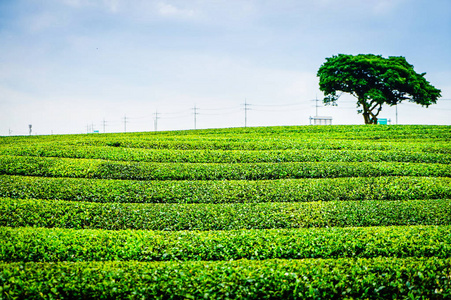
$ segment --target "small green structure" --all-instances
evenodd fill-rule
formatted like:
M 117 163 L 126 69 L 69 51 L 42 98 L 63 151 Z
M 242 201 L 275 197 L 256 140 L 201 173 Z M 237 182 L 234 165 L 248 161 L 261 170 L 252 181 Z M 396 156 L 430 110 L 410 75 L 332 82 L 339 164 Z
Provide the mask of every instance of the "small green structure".
M 379 118 L 377 122 L 377 124 L 382 125 L 389 125 L 387 124 L 391 121 L 385 118 Z

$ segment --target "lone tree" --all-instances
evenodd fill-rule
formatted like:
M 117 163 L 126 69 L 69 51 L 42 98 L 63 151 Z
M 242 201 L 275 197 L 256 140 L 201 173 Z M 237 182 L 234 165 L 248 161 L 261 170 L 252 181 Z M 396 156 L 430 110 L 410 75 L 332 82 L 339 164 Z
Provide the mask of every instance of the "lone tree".
M 380 55 L 369 54 L 351 55 L 340 54 L 326 59 L 326 61 L 319 69 L 317 75 L 320 79 L 319 83 L 320 89 L 325 95 L 324 102 L 326 105 L 331 104 L 335 105 L 341 93 L 337 96 L 337 91 L 342 92 L 349 93 L 357 98 L 357 103 L 358 113 L 362 113 L 364 118 L 365 124 L 377 124 L 377 118 L 382 108 L 383 103 L 391 106 L 395 105 L 405 100 L 422 105 L 427 107 L 431 104 L 435 104 L 438 98 L 441 97 L 441 91 L 430 84 L 424 77 L 425 73 L 418 74 L 414 70 L 413 66 L 408 63 L 404 57 L 391 57 L 385 58 Z

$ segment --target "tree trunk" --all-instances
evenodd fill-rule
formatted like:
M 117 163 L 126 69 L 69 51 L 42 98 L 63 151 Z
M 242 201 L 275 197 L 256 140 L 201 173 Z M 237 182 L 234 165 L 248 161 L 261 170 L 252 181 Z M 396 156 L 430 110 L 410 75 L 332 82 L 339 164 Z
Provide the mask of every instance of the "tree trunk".
M 364 111 L 363 114 L 365 124 L 371 124 L 371 119 L 370 121 L 369 115 L 368 113 Z
M 362 105 L 363 109 L 363 115 L 365 124 L 377 124 L 377 119 L 378 118 L 372 118 L 373 114 L 371 114 L 368 103 L 367 104 L 363 98 L 359 98 L 359 103 Z M 375 119 L 375 123 L 374 120 L 374 119 Z
M 363 115 L 365 123 L 366 124 L 377 124 L 378 120 L 376 116 L 372 117 L 371 118 L 370 113 L 365 113 L 364 111 Z
M 365 124 L 377 124 L 378 119 L 377 118 L 378 113 L 375 114 L 370 110 L 370 105 L 368 105 L 363 98 L 359 98 L 359 101 L 363 108 L 363 115 Z M 379 110 L 378 112 L 381 110 L 379 108 Z

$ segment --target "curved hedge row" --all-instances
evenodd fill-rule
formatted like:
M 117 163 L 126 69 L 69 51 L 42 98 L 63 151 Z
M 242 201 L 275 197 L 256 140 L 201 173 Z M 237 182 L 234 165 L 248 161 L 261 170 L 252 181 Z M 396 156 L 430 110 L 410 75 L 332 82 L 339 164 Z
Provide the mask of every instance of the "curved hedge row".
M 266 162 L 270 163 L 287 162 L 318 162 L 322 161 L 333 162 L 402 162 L 451 164 L 451 158 L 450 154 L 423 152 L 416 152 L 405 150 L 388 150 L 384 151 L 374 150 L 321 150 L 317 149 L 291 150 L 181 150 L 162 149 L 164 150 L 98 146 L 85 146 L 81 147 L 44 143 L 25 145 L 21 144 L 0 147 L 0 155 L 30 156 L 72 158 L 99 159 L 118 161 L 157 162 L 186 163 L 257 163 Z
M 50 199 L 58 199 L 75 201 L 136 203 L 221 203 L 296 202 L 346 200 L 402 200 L 451 198 L 451 178 L 417 177 L 380 177 L 305 179 L 296 179 L 252 181 L 140 181 L 92 179 L 58 178 L 35 177 L 0 175 L 0 197 Z
M 451 259 L 431 258 L 380 258 L 356 259 L 345 258 L 333 259 L 271 260 L 257 261 L 249 260 L 206 262 L 113 262 L 17 263 L 0 263 L 0 284 L 3 294 L 11 298 L 32 299 L 39 299 L 45 295 L 61 299 L 76 299 L 101 298 L 116 299 L 120 298 L 135 299 L 149 298 L 154 299 L 265 299 L 281 299 L 358 298 L 390 299 L 395 295 L 400 298 L 409 298 L 446 299 L 451 297 L 451 281 L 449 274 Z
M 266 136 L 256 137 L 251 134 L 233 135 L 222 134 L 210 136 L 192 135 L 186 136 L 156 135 L 144 133 L 140 135 L 132 134 L 83 135 L 63 136 L 57 136 L 51 137 L 47 136 L 31 137 L 0 137 L 0 145 L 10 146 L 19 143 L 23 146 L 33 144 L 47 145 L 53 147 L 54 145 L 79 147 L 92 146 L 106 146 L 114 148 L 130 148 L 186 150 L 299 150 L 358 150 L 407 151 L 451 154 L 451 146 L 446 138 L 438 139 L 425 138 L 399 141 L 393 136 L 385 140 L 367 140 L 332 138 L 325 136 L 306 137 L 298 134 L 293 134 L 289 136 L 278 134 L 270 137 Z
M 385 140 L 348 140 L 319 137 L 307 138 L 300 135 L 263 137 L 257 137 L 247 134 L 243 135 L 231 136 L 227 135 L 208 138 L 201 136 L 192 136 L 181 138 L 162 137 L 161 139 L 150 137 L 139 137 L 135 138 L 131 137 L 118 136 L 118 138 L 81 140 L 76 139 L 67 141 L 69 145 L 82 146 L 105 146 L 153 149 L 206 150 L 281 150 L 294 149 L 301 150 L 308 149 L 341 150 L 399 150 L 403 151 L 407 149 L 417 151 L 443 153 L 451 153 L 451 146 L 445 140 L 435 139 L 432 143 L 430 139 L 420 140 L 405 140 L 393 142 L 393 138 Z
M 0 227 L 0 261 L 17 262 L 100 261 L 156 261 L 179 260 L 185 261 L 196 260 L 221 260 L 254 259 L 260 260 L 277 258 L 282 259 L 357 257 L 361 258 L 384 257 L 429 257 L 448 258 L 451 252 L 451 226 L 410 226 L 404 227 L 333 228 L 278 230 L 255 230 L 191 232 L 183 231 L 174 232 L 136 231 L 77 230 L 34 228 L 16 228 Z
M 374 298 L 451 299 L 451 157 L 450 126 L 297 126 L 292 127 L 238 128 L 171 132 L 56 136 L 0 137 L 0 299 L 90 299 L 95 298 L 210 299 L 285 299 Z
M 261 180 L 295 178 L 320 178 L 353 177 L 402 176 L 418 176 L 451 177 L 451 165 L 443 164 L 397 163 L 381 162 L 361 162 L 357 163 L 343 162 L 266 163 L 229 164 L 152 163 L 134 162 L 121 162 L 81 159 L 49 158 L 14 156 L 0 156 L 0 174 L 57 177 L 92 178 L 134 180 Z
M 33 199 L 27 200 L 2 198 L 0 202 L 0 226 L 17 227 L 35 227 L 87 229 L 106 229 L 110 230 L 133 229 L 160 230 L 170 231 L 185 230 L 215 230 L 292 228 L 327 227 L 384 226 L 399 225 L 451 225 L 451 200 L 368 201 L 342 201 L 295 203 L 264 203 L 256 204 L 252 203 L 224 204 L 138 204 L 71 202 L 56 200 L 49 201 Z

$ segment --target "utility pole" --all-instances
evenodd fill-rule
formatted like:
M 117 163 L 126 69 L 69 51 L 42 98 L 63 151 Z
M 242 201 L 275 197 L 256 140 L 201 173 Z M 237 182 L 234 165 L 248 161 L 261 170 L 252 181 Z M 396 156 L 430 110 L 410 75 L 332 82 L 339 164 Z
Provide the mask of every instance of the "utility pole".
M 157 116 L 161 113 L 158 113 L 157 109 L 156 112 L 153 114 L 155 115 L 154 122 L 154 131 L 156 132 L 158 129 L 158 119 L 161 117 Z
M 398 108 L 397 110 L 398 105 L 396 103 L 396 125 L 398 125 Z
M 103 118 L 103 133 L 105 133 L 105 131 L 106 123 L 105 118 Z
M 249 106 L 252 105 L 247 103 L 247 99 L 245 98 L 244 108 L 245 114 L 245 127 L 247 127 L 247 111 L 251 109 Z
M 317 97 L 317 95 L 315 101 L 316 111 L 316 115 L 314 116 L 318 117 L 318 106 L 319 108 L 318 101 L 319 101 Z
M 197 116 L 199 113 L 197 112 L 198 108 L 197 109 L 196 104 L 193 109 L 194 121 L 194 129 L 197 129 L 196 122 L 197 124 Z

